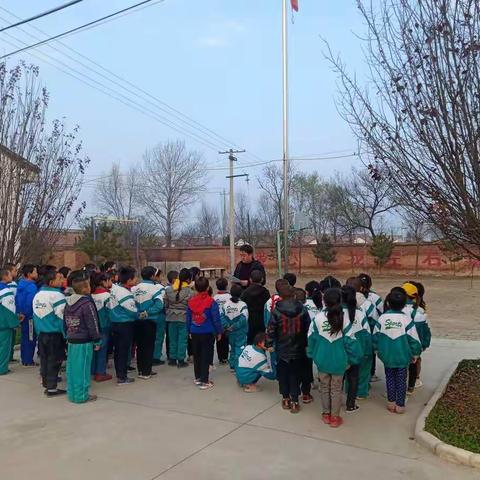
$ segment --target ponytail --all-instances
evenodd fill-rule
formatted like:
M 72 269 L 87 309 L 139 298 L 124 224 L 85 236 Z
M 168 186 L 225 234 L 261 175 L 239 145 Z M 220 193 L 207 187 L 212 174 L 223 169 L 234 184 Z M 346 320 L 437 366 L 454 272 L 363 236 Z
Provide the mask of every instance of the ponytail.
M 354 288 L 350 286 L 343 286 L 341 291 L 343 304 L 345 304 L 348 310 L 350 323 L 353 323 L 355 319 L 357 304 L 356 296 L 356 292 Z
M 180 296 L 180 292 L 182 288 L 182 284 L 191 280 L 191 274 L 189 270 L 185 268 L 183 269 L 181 269 L 181 270 L 178 277 L 179 283 L 179 287 L 176 296 L 176 300 L 178 303 Z
M 342 297 L 341 290 L 336 288 L 332 288 L 325 291 L 324 296 L 324 301 L 326 308 L 327 319 L 330 325 L 330 335 L 335 335 L 342 331 L 343 327 L 343 310 L 341 304 Z

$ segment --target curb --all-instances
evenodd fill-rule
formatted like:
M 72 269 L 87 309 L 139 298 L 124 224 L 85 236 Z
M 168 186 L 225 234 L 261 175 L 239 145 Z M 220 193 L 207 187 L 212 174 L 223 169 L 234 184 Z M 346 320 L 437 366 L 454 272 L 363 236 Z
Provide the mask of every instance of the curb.
M 473 453 L 469 451 L 447 444 L 425 430 L 425 422 L 430 412 L 443 394 L 450 379 L 458 366 L 458 361 L 450 367 L 437 388 L 435 392 L 428 402 L 417 420 L 415 428 L 415 438 L 418 443 L 432 452 L 444 460 L 454 463 L 468 466 L 480 469 L 480 454 Z

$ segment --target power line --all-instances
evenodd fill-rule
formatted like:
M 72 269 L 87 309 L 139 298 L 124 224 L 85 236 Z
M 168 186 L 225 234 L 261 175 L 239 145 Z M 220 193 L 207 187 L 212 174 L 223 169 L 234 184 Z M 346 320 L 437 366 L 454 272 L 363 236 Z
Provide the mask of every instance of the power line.
M 17 50 L 9 53 L 0 57 L 0 60 L 5 58 L 19 53 L 45 44 L 49 42 L 65 36 L 82 30 L 97 24 L 111 18 L 131 10 L 135 8 L 146 4 L 151 2 L 153 0 L 143 0 L 143 1 L 130 6 L 95 20 L 74 28 L 60 34 L 51 37 L 39 42 L 32 44 Z
M 69 7 L 79 3 L 84 0 L 73 0 L 69 2 L 53 8 L 51 9 L 18 22 L 10 25 L 1 29 L 0 28 L 0 33 L 12 28 L 25 24 L 38 19 L 49 15 Z

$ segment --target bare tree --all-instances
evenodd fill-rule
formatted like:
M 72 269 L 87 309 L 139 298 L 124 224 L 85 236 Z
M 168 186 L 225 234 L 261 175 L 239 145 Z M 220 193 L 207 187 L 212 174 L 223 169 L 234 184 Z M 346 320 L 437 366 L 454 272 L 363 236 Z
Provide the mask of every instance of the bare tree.
M 78 127 L 69 132 L 61 121 L 55 120 L 51 127 L 45 123 L 45 112 L 48 106 L 49 94 L 40 84 L 38 67 L 21 63 L 9 71 L 3 62 L 0 66 L 0 144 L 37 167 L 39 173 L 27 179 L 22 178 L 25 169 L 8 168 L 4 162 L 1 167 L 0 210 L 0 261 L 31 261 L 40 262 L 45 258 L 60 236 L 64 228 L 77 219 L 85 205 L 77 205 L 77 199 L 81 189 L 82 179 L 89 162 L 88 158 L 82 157 L 82 144 L 77 141 Z
M 206 178 L 201 155 L 197 152 L 187 150 L 184 142 L 178 141 L 161 144 L 145 152 L 141 171 L 142 175 L 142 186 L 140 196 L 140 201 L 145 208 L 148 215 L 153 221 L 158 230 L 165 236 L 167 246 L 171 246 L 173 236 L 177 227 L 181 224 L 181 217 L 187 207 L 193 204 L 204 187 Z
M 213 244 L 216 238 L 220 236 L 221 232 L 220 222 L 220 218 L 217 210 L 214 208 L 206 204 L 206 202 L 202 201 L 198 215 L 197 224 L 197 230 L 203 238 L 204 238 L 211 244 Z
M 260 196 L 257 203 L 257 220 L 260 232 L 265 236 L 275 238 L 277 232 L 281 227 L 279 221 L 280 221 L 276 205 L 271 200 L 267 193 L 263 192 Z
M 252 246 L 256 246 L 257 220 L 248 195 L 244 191 L 240 191 L 236 194 L 235 205 L 235 230 L 237 238 L 242 239 Z
M 339 75 L 340 83 L 340 109 L 361 143 L 361 147 L 385 167 L 390 175 L 392 188 L 412 209 L 416 209 L 423 220 L 432 223 L 448 240 L 476 258 L 480 258 L 480 106 L 478 94 L 480 90 L 480 2 L 476 0 L 382 0 L 376 9 L 362 1 L 358 2 L 360 12 L 367 26 L 363 41 L 366 60 L 371 72 L 366 88 L 354 76 L 350 75 L 341 60 L 329 52 L 329 57 Z

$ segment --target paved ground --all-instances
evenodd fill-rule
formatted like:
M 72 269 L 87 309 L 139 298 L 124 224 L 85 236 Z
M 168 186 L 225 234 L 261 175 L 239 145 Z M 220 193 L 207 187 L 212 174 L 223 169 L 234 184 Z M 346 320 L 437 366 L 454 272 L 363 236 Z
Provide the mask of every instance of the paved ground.
M 48 399 L 43 396 L 36 371 L 16 366 L 13 374 L 0 378 L 0 478 L 20 480 L 59 480 L 90 479 L 94 480 L 213 479 L 353 478 L 357 480 L 388 479 L 430 480 L 449 477 L 458 480 L 479 479 L 479 471 L 444 462 L 417 445 L 412 438 L 416 418 L 450 364 L 459 359 L 479 357 L 480 343 L 437 339 L 424 359 L 422 376 L 425 386 L 416 393 L 407 406 L 407 414 L 403 416 L 389 414 L 384 408 L 383 383 L 375 383 L 370 400 L 362 402 L 359 413 L 344 417 L 347 423 L 336 431 L 320 423 L 319 393 L 313 392 L 317 400 L 295 416 L 281 410 L 275 382 L 263 382 L 264 390 L 257 394 L 245 394 L 238 388 L 232 375 L 222 366 L 215 373 L 216 386 L 212 391 L 200 392 L 192 384 L 191 368 L 180 370 L 165 366 L 158 368 L 159 375 L 154 379 L 119 388 L 111 382 L 94 386 L 93 391 L 101 397 L 97 402 L 78 406 L 59 398 Z

